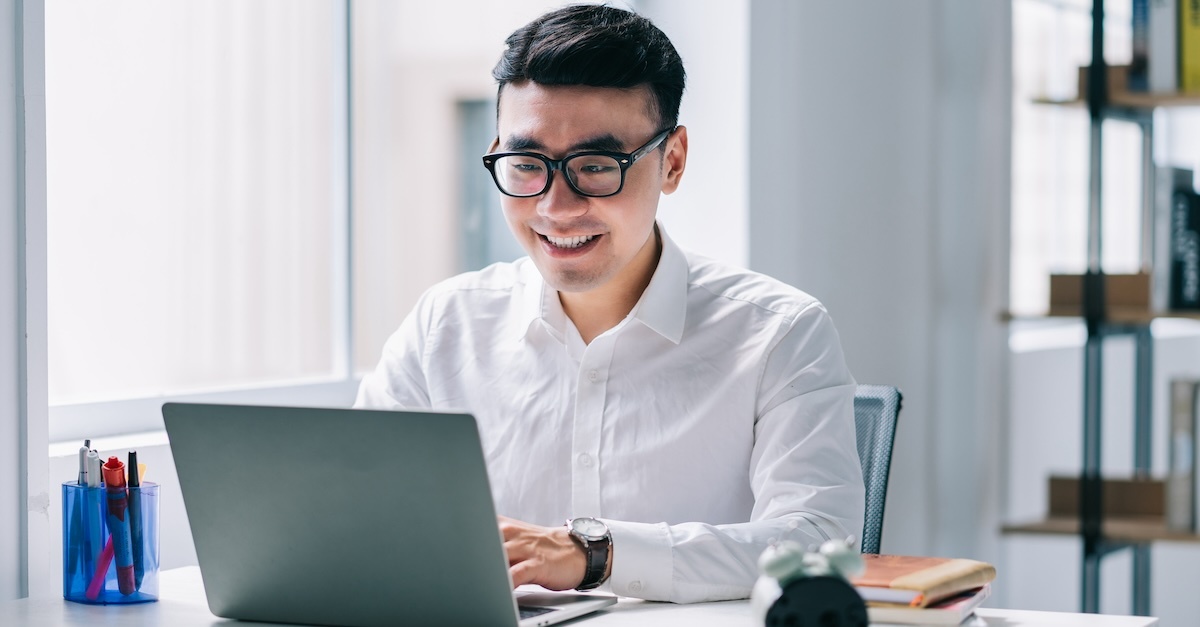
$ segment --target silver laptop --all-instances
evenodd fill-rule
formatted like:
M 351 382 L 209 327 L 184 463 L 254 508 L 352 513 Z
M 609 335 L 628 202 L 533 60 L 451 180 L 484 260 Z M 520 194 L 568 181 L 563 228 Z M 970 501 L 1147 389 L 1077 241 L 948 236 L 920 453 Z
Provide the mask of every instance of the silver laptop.
M 476 425 L 470 414 L 166 403 L 163 412 L 210 610 L 222 618 L 322 625 L 460 625 L 541 626 L 577 617 L 615 603 L 611 595 L 552 593 L 513 594 Z

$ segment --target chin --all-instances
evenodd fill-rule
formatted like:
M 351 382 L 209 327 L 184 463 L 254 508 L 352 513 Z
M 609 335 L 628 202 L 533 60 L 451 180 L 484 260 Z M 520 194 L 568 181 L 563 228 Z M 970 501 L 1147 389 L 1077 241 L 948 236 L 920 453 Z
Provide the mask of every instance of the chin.
M 606 277 L 597 275 L 597 273 L 574 270 L 565 270 L 561 268 L 548 272 L 543 269 L 542 276 L 550 286 L 559 291 L 571 293 L 579 293 L 591 291 L 604 284 Z

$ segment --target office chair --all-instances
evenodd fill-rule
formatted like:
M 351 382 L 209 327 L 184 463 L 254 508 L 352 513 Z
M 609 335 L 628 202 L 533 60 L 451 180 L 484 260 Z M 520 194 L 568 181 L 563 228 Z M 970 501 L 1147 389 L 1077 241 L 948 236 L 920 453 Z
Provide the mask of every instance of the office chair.
M 889 473 L 896 425 L 903 395 L 893 386 L 869 385 L 858 385 L 855 393 L 854 404 L 857 443 L 866 491 L 866 503 L 863 536 L 860 543 L 862 553 L 878 553 L 880 546 Z

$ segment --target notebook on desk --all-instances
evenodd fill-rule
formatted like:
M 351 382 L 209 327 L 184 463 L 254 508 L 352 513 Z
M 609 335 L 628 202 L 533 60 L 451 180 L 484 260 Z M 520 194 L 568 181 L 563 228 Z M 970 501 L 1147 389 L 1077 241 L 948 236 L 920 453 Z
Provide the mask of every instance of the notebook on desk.
M 616 602 L 608 595 L 552 593 L 513 595 L 477 429 L 470 414 L 166 403 L 162 411 L 211 612 L 225 618 L 320 625 L 467 625 L 540 626 L 578 617 Z

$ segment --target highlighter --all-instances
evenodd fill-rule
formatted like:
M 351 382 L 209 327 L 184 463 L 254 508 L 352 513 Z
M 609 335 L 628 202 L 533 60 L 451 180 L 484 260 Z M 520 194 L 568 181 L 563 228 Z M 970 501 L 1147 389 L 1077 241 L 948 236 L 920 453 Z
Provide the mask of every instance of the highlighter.
M 108 507 L 107 520 L 112 542 L 117 574 L 119 592 L 124 595 L 133 594 L 136 590 L 135 572 L 132 553 L 131 530 L 128 513 L 128 501 L 126 491 L 125 465 L 115 456 L 111 456 L 102 468 L 106 490 Z

